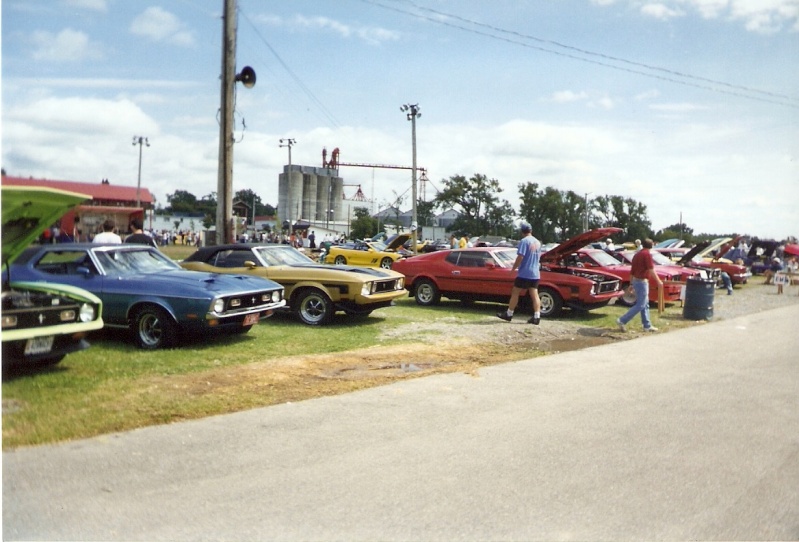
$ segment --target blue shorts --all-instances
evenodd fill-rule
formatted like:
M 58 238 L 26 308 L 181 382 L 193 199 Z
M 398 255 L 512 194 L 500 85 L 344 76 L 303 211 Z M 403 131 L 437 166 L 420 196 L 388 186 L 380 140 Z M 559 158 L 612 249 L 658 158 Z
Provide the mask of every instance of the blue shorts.
M 539 279 L 531 279 L 516 277 L 514 281 L 514 286 L 523 290 L 534 289 L 538 289 Z

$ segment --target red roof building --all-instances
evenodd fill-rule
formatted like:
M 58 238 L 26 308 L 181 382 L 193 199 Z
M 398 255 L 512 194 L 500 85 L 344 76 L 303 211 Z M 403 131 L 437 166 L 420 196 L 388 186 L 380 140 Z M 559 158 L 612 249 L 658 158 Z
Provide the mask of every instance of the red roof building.
M 60 218 L 60 228 L 76 240 L 84 241 L 102 230 L 102 223 L 109 218 L 116 223 L 118 233 L 126 233 L 131 219 L 137 216 L 143 220 L 145 211 L 154 207 L 154 198 L 148 189 L 110 184 L 107 180 L 96 183 L 90 183 L 16 177 L 2 175 L 2 185 L 47 187 L 90 195 L 92 198 Z

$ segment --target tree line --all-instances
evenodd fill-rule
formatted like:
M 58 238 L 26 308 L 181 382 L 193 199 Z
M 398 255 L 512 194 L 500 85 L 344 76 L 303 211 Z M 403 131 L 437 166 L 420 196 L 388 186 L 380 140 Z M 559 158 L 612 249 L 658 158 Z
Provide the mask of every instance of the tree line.
M 587 230 L 602 227 L 618 227 L 625 231 L 623 240 L 643 239 L 649 237 L 656 239 L 680 238 L 689 244 L 732 234 L 697 234 L 684 224 L 674 224 L 657 231 L 653 230 L 646 205 L 631 198 L 618 195 L 603 195 L 589 198 L 572 190 L 563 190 L 533 182 L 519 183 L 520 204 L 517 212 L 509 202 L 501 197 L 503 192 L 498 180 L 477 173 L 468 178 L 462 175 L 454 175 L 441 181 L 442 188 L 432 201 L 417 201 L 417 218 L 420 226 L 433 226 L 436 214 L 452 208 L 460 214 L 446 230 L 460 235 L 492 235 L 511 238 L 519 236 L 516 225 L 519 219 L 530 223 L 535 236 L 544 243 L 562 241 Z M 181 213 L 204 214 L 203 225 L 207 228 L 215 223 L 217 199 L 215 192 L 199 198 L 183 189 L 167 195 L 168 207 L 156 209 L 156 213 Z M 367 238 L 375 234 L 379 226 L 378 220 L 370 215 L 367 207 L 354 208 L 350 231 L 353 238 Z M 234 200 L 242 200 L 255 209 L 255 215 L 274 216 L 278 208 L 266 203 L 252 190 L 246 189 L 235 192 Z M 391 224 L 392 218 L 383 222 Z

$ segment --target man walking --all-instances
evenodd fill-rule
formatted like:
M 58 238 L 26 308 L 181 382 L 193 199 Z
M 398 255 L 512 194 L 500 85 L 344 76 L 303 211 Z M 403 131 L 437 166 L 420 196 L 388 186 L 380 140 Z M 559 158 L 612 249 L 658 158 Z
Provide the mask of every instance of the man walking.
M 634 255 L 631 265 L 631 284 L 634 289 L 636 297 L 635 304 L 623 315 L 616 321 L 620 331 L 626 331 L 626 325 L 636 314 L 640 313 L 644 331 L 649 332 L 657 331 L 650 321 L 649 312 L 649 280 L 656 282 L 659 290 L 663 289 L 663 284 L 654 269 L 654 263 L 650 251 L 654 244 L 652 239 L 647 238 L 642 243 L 643 248 Z
M 515 279 L 507 311 L 497 312 L 497 317 L 507 321 L 511 321 L 520 296 L 524 292 L 529 291 L 533 306 L 534 315 L 527 322 L 536 325 L 540 324 L 540 299 L 538 293 L 538 286 L 540 279 L 540 267 L 541 245 L 540 241 L 531 235 L 531 226 L 523 221 L 520 226 L 522 237 L 517 249 L 517 256 L 512 268 L 515 272 L 518 268 L 518 273 Z

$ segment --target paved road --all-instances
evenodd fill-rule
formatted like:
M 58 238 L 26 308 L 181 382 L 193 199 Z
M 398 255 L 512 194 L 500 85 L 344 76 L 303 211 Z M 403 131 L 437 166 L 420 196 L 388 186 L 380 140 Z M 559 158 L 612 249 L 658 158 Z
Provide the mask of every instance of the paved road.
M 58 445 L 3 453 L 3 540 L 36 539 L 91 540 L 579 540 L 798 539 L 799 530 L 799 305 L 600 347 L 482 369 L 478 375 L 451 374 L 424 378 L 350 394 Z

